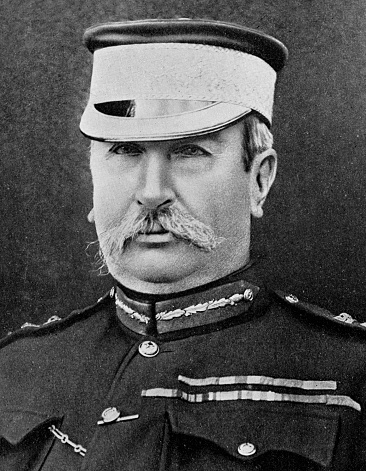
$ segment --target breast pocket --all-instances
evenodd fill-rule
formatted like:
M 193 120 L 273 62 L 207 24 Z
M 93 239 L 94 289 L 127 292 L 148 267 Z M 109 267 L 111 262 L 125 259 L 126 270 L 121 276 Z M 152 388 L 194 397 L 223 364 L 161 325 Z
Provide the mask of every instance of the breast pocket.
M 272 405 L 244 402 L 188 404 L 181 401 L 172 401 L 169 405 L 169 417 L 171 433 L 167 469 L 208 471 L 230 469 L 231 471 L 244 469 L 293 471 L 327 469 L 331 466 L 339 427 L 339 413 L 334 410 L 323 410 L 319 407 L 311 407 L 283 404 Z
M 0 470 L 5 471 L 39 471 L 54 442 L 54 437 L 48 428 L 53 424 L 60 425 L 62 421 L 62 417 L 34 411 L 22 410 L 0 410 Z

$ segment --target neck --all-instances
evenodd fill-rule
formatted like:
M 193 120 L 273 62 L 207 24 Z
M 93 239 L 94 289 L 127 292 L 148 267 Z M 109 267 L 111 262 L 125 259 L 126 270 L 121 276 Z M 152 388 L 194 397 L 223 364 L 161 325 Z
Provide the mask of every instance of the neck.
M 195 272 L 190 275 L 178 280 L 170 281 L 163 281 L 159 282 L 139 279 L 126 272 L 121 273 L 114 277 L 120 284 L 129 289 L 137 292 L 154 295 L 164 295 L 181 292 L 196 288 L 203 285 L 214 282 L 248 266 L 249 262 L 249 252 L 244 256 L 237 259 L 234 263 L 218 265 L 214 271 L 209 267 Z
M 169 300 L 173 297 L 178 298 L 196 293 L 202 291 L 209 290 L 222 284 L 229 283 L 242 279 L 244 271 L 245 273 L 245 279 L 251 283 L 260 284 L 253 269 L 253 265 L 256 265 L 258 260 L 254 259 L 249 261 L 247 264 L 232 272 L 216 280 L 199 285 L 194 286 L 194 287 L 183 291 L 175 292 L 171 291 L 165 294 L 163 293 L 156 294 L 148 293 L 129 288 L 115 280 L 116 289 L 123 291 L 128 297 L 137 301 L 146 302 L 156 302 Z

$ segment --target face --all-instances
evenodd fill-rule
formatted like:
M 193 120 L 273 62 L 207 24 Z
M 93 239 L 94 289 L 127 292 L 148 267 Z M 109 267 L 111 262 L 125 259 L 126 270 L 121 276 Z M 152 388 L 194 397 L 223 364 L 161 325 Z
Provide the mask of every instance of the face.
M 212 229 L 221 242 L 212 251 L 203 250 L 187 240 L 176 237 L 155 222 L 127 242 L 117 256 L 107 258 L 106 262 L 112 275 L 125 286 L 151 293 L 178 291 L 211 281 L 231 272 L 248 262 L 250 227 L 251 174 L 243 169 L 242 122 L 221 131 L 204 136 L 157 142 L 132 142 L 110 143 L 93 141 L 91 149 L 91 167 L 94 189 L 94 209 L 96 228 L 101 242 L 104 231 L 117 225 L 129 212 L 152 211 L 172 207 L 182 211 Z

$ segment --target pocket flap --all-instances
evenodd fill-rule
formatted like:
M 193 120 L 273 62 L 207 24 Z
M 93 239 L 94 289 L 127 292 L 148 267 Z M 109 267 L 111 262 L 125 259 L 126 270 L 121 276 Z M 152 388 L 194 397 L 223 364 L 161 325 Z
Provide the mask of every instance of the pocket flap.
M 62 417 L 40 412 L 18 409 L 20 410 L 0 410 L 0 436 L 13 445 L 20 443 L 28 434 L 42 426 L 47 424 L 59 422 L 62 418 Z
M 240 460 L 252 460 L 259 456 L 271 451 L 284 451 L 299 455 L 323 466 L 329 465 L 333 456 L 339 421 L 339 414 L 333 410 L 322 410 L 318 407 L 311 408 L 296 405 L 280 404 L 275 406 L 256 403 L 226 403 L 220 402 L 214 403 L 188 404 L 177 401 L 170 404 L 170 417 L 173 433 L 177 433 L 200 438 L 209 441 Z

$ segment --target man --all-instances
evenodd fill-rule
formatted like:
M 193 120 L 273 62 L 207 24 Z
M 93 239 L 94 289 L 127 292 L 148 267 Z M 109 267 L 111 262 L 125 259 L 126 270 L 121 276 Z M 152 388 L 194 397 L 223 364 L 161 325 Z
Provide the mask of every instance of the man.
M 94 189 L 94 208 L 89 217 L 96 224 L 102 259 L 115 280 L 115 286 L 93 306 L 61 320 L 52 318 L 41 327 L 29 324 L 3 341 L 0 357 L 1 373 L 0 470 L 71 470 L 105 471 L 114 470 L 356 470 L 365 468 L 365 327 L 346 314 L 335 317 L 321 309 L 301 302 L 293 295 L 271 291 L 256 277 L 250 255 L 250 217 L 262 217 L 264 203 L 275 177 L 277 160 L 269 130 L 276 73 L 283 67 L 288 52 L 280 42 L 262 33 L 231 24 L 183 19 L 102 24 L 86 31 L 85 43 L 95 55 L 90 98 L 81 121 L 81 131 L 91 139 L 91 167 Z

